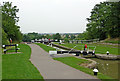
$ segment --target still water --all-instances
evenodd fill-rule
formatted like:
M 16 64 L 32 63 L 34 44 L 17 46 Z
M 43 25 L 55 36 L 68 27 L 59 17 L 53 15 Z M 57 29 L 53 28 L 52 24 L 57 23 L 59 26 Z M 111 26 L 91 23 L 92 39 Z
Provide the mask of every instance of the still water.
M 117 60 L 105 60 L 94 58 L 91 59 L 94 60 L 97 62 L 97 66 L 99 71 L 100 72 L 113 78 L 118 79 L 118 68 L 119 70 L 118 65 L 119 61 Z

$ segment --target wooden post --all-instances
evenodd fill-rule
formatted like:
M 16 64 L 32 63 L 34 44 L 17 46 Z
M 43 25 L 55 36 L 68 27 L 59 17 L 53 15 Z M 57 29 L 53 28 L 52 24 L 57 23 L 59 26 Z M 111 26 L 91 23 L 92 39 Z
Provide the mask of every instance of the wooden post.
M 17 43 L 15 46 L 15 51 L 17 54 Z
M 17 49 L 18 44 L 15 44 L 15 51 L 17 54 L 18 47 Z

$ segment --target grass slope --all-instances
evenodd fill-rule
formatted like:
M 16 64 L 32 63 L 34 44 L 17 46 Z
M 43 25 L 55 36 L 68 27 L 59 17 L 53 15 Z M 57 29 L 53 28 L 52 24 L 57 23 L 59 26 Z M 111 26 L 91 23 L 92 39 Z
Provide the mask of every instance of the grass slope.
M 40 74 L 36 67 L 34 67 L 34 66 L 29 60 L 31 53 L 31 48 L 27 45 L 23 44 L 19 44 L 20 50 L 22 53 L 20 54 L 6 54 L 2 55 L 2 79 L 43 79 L 43 78 Z
M 34 43 L 38 45 L 46 51 L 49 52 L 49 50 L 53 50 L 52 51 L 56 50 L 56 49 L 49 46 L 44 45 L 46 44 L 38 43 Z
M 120 38 L 110 38 L 112 39 L 106 39 L 102 42 L 109 43 L 116 44 L 120 44 L 120 41 L 119 40 Z
M 93 51 L 94 48 L 93 47 L 89 47 L 90 46 L 96 46 L 96 50 L 95 50 L 96 54 L 106 54 L 107 50 L 108 52 L 109 50 L 110 54 L 119 55 L 118 49 L 119 51 L 120 49 L 119 50 L 118 46 L 107 45 L 97 44 L 87 44 L 88 46 L 90 50 L 91 48 Z M 75 49 L 79 50 L 83 50 L 84 46 L 84 44 L 76 44 L 66 43 L 64 44 L 54 43 L 60 45 L 67 47 L 72 48 L 77 45 L 78 45 Z M 81 45 L 83 46 L 78 46 Z
M 91 69 L 80 66 L 79 64 L 87 62 L 87 61 L 83 59 L 79 59 L 74 57 L 62 57 L 58 58 L 53 58 L 53 59 L 61 62 L 74 68 L 84 72 L 91 75 L 95 75 L 93 73 L 93 70 Z M 109 81 L 110 78 L 111 80 L 112 78 L 103 74 L 99 72 L 97 76 L 97 78 L 101 79 L 102 81 Z M 112 80 L 112 81 L 113 81 L 114 80 Z M 108 80 L 107 80 L 107 79 L 108 79 Z

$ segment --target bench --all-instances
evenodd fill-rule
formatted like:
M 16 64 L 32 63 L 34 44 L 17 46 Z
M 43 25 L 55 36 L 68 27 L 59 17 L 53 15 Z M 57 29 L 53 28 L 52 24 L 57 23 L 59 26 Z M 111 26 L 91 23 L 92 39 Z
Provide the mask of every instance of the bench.
M 5 55 L 7 51 L 10 50 L 15 50 L 16 54 L 17 52 L 17 50 L 21 49 L 16 47 L 18 47 L 18 44 L 14 44 L 12 45 L 2 45 L 2 47 L 4 50 L 3 49 Z M 10 47 L 13 46 L 11 47 L 15 46 L 15 49 L 6 49 L 6 47 Z

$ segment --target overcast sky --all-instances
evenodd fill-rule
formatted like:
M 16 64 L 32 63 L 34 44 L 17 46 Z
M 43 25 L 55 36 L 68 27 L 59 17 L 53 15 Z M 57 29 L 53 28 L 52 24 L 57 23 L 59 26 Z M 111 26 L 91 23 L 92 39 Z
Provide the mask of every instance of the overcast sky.
M 1 0 L 4 1 L 8 1 L 13 2 L 13 5 L 15 5 L 19 8 L 19 12 L 18 15 L 20 18 L 20 20 L 18 24 L 21 28 L 19 29 L 23 32 L 22 33 L 34 32 L 45 33 L 57 33 L 55 32 L 64 33 L 83 33 L 81 32 L 85 31 L 87 22 L 86 19 L 87 18 L 90 16 L 91 9 L 93 9 L 94 5 L 101 2 L 106 1 L 104 0 Z

